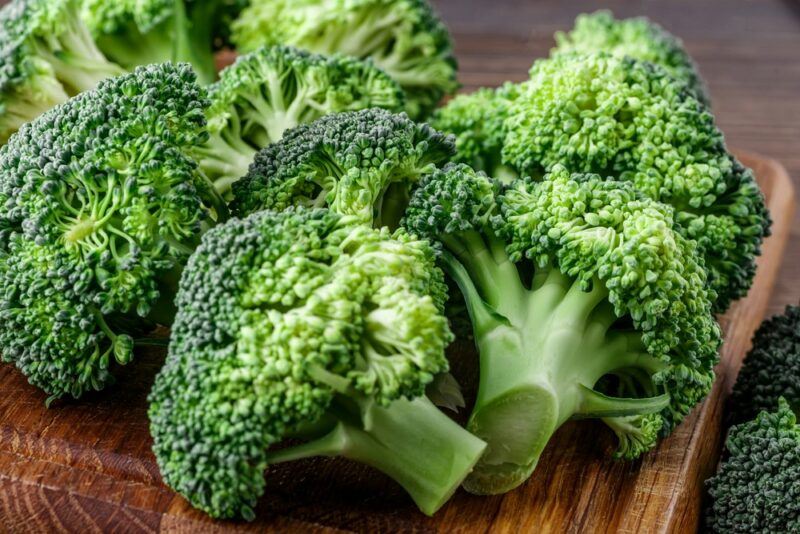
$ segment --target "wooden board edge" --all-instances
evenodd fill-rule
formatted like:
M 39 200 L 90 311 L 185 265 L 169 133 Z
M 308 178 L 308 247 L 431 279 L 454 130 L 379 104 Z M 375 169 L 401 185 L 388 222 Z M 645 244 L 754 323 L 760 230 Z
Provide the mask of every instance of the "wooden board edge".
M 686 454 L 678 475 L 686 482 L 674 484 L 675 491 L 668 511 L 651 510 L 655 517 L 661 514 L 668 518 L 661 532 L 695 532 L 700 525 L 705 480 L 715 472 L 721 452 L 724 432 L 722 427 L 725 405 L 755 330 L 764 318 L 781 265 L 788 241 L 796 206 L 795 189 L 787 170 L 780 162 L 751 152 L 736 150 L 736 154 L 744 164 L 759 174 L 759 170 L 771 175 L 768 207 L 773 218 L 772 235 L 765 240 L 762 249 L 762 254 L 757 261 L 758 275 L 746 298 L 734 311 L 735 317 L 730 318 L 732 323 L 753 325 L 753 329 L 740 329 L 726 332 L 722 358 L 724 364 L 717 367 L 717 378 L 711 392 L 700 408 L 698 418 L 688 447 L 697 454 Z

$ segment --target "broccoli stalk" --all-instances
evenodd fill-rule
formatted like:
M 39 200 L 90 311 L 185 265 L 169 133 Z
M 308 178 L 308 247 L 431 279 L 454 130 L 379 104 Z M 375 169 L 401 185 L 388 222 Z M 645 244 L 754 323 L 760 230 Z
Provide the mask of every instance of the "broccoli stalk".
M 341 413 L 327 418 L 333 422 L 331 428 L 308 442 L 270 452 L 265 456 L 269 465 L 317 456 L 342 457 L 372 466 L 398 482 L 425 514 L 432 515 L 450 498 L 463 481 L 465 473 L 470 472 L 486 447 L 485 443 L 465 430 L 444 414 L 426 396 L 410 400 L 397 400 L 388 407 L 383 407 L 368 399 L 355 397 L 351 394 L 330 412 Z M 311 439 L 309 435 L 303 434 L 303 438 Z
M 653 447 L 659 434 L 668 433 L 710 389 L 720 332 L 711 314 L 703 267 L 692 259 L 695 245 L 672 231 L 671 211 L 664 205 L 642 199 L 628 183 L 603 180 L 597 175 L 572 175 L 558 165 L 540 182 L 516 180 L 500 195 L 500 183 L 464 165 L 450 165 L 425 177 L 413 194 L 402 225 L 413 233 L 435 240 L 441 245 L 440 259 L 446 273 L 456 281 L 466 302 L 479 355 L 481 382 L 467 428 L 488 443 L 488 450 L 465 483 L 467 490 L 484 495 L 508 491 L 528 478 L 554 431 L 569 418 L 600 418 L 608 421 L 620 438 L 618 457 L 633 458 Z M 608 379 L 612 377 L 621 396 L 614 396 Z
M 228 195 L 233 182 L 245 175 L 257 151 L 280 139 L 285 131 L 300 124 L 310 122 L 330 113 L 359 110 L 375 107 L 398 111 L 403 107 L 403 94 L 397 83 L 368 62 L 344 57 L 325 57 L 286 47 L 268 47 L 238 57 L 235 63 L 222 71 L 219 81 L 210 87 L 211 105 L 207 114 L 209 125 L 210 140 L 198 151 L 201 166 L 222 194 Z

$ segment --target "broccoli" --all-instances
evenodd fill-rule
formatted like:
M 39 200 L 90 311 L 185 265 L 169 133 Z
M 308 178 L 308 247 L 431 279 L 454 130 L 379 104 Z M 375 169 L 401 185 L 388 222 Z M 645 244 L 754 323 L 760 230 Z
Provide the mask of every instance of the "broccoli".
M 112 381 L 111 360 L 124 364 L 131 360 L 135 337 L 148 324 L 170 324 L 173 311 L 171 304 L 181 267 L 199 241 L 200 235 L 226 213 L 226 207 L 188 153 L 206 139 L 204 109 L 208 102 L 189 65 L 162 64 L 138 68 L 132 73 L 103 81 L 93 90 L 84 92 L 26 124 L 0 150 L 0 314 L 0 343 L 3 360 L 15 363 L 33 384 L 50 395 L 49 401 L 67 394 L 78 397 L 88 389 L 100 389 Z
M 246 176 L 233 184 L 232 212 L 240 217 L 262 209 L 282 210 L 289 206 L 328 207 L 337 213 L 360 216 L 365 223 L 396 228 L 407 205 L 410 191 L 419 179 L 452 156 L 454 148 L 452 138 L 439 133 L 424 124 L 416 124 L 404 114 L 395 114 L 381 109 L 374 108 L 360 111 L 333 114 L 288 131 L 280 141 L 268 146 L 257 155 Z
M 618 456 L 632 459 L 652 447 L 657 437 L 667 435 L 710 390 L 721 334 L 712 314 L 705 270 L 696 257 L 696 244 L 673 231 L 672 208 L 640 195 L 629 182 L 606 180 L 595 174 L 570 174 L 559 164 L 539 182 L 522 178 L 503 188 L 499 182 L 462 164 L 451 165 L 425 176 L 414 192 L 402 224 L 410 233 L 439 242 L 442 267 L 457 283 L 467 303 L 480 360 L 480 382 L 468 429 L 488 443 L 487 451 L 464 486 L 473 493 L 490 494 L 506 492 L 524 481 L 534 469 L 541 453 L 554 431 L 569 418 L 605 418 L 620 437 Z M 594 386 L 611 375 L 620 385 L 624 397 L 601 393 Z
M 265 45 L 286 44 L 324 54 L 340 53 L 361 58 L 370 58 L 404 88 L 407 97 L 406 110 L 412 119 L 423 119 L 430 113 L 444 95 L 451 94 L 457 89 L 456 74 L 456 63 L 449 34 L 426 0 L 302 0 L 253 0 L 233 24 L 232 40 L 240 51 L 248 52 Z
M 370 63 L 346 57 L 327 57 L 285 47 L 266 47 L 238 58 L 236 62 L 221 72 L 220 80 L 209 88 L 209 96 L 212 103 L 207 113 L 208 127 L 211 136 L 198 155 L 201 167 L 214 182 L 219 192 L 228 195 L 231 183 L 245 175 L 258 150 L 280 139 L 285 130 L 316 119 L 330 113 L 378 107 L 400 112 L 404 103 L 402 90 L 391 78 Z
M 731 420 L 737 423 L 753 419 L 759 412 L 773 409 L 777 404 L 778 398 L 783 397 L 793 409 L 800 411 L 800 307 L 788 305 L 784 313 L 763 322 L 754 335 L 752 348 L 745 359 L 733 389 L 730 401 L 730 412 Z
M 761 533 L 800 532 L 800 428 L 797 424 L 795 415 L 786 401 L 781 398 L 777 404 L 777 410 L 763 411 L 754 419 L 732 428 L 726 441 L 727 456 L 723 460 L 716 475 L 706 482 L 711 502 L 706 515 L 706 525 L 711 533 Z
M 94 87 L 102 79 L 124 73 L 123 69 L 107 60 L 97 48 L 79 15 L 79 8 L 75 0 L 13 0 L 0 10 L 0 143 L 4 143 L 21 125 L 37 117 L 49 109 L 64 102 L 71 96 Z
M 192 63 L 202 82 L 209 83 L 215 79 L 214 41 L 220 18 L 235 13 L 242 4 L 240 0 L 83 0 L 82 15 L 101 50 L 108 56 L 127 68 L 168 61 Z
M 591 172 L 632 182 L 646 196 L 674 206 L 676 226 L 684 236 L 697 241 L 709 272 L 709 283 L 718 295 L 714 310 L 725 311 L 731 302 L 746 294 L 751 285 L 762 240 L 769 233 L 770 221 L 763 197 L 751 171 L 742 166 L 726 149 L 723 138 L 708 110 L 693 97 L 684 84 L 675 80 L 663 69 L 649 63 L 602 54 L 588 55 L 563 54 L 537 62 L 531 70 L 531 79 L 511 103 L 504 126 L 506 132 L 502 160 L 524 175 L 539 175 L 558 162 L 575 172 Z
M 660 26 L 643 17 L 615 20 L 612 13 L 606 9 L 590 14 L 580 14 L 576 19 L 574 28 L 569 32 L 556 32 L 555 37 L 557 47 L 552 50 L 552 54 L 576 52 L 583 53 L 607 52 L 619 57 L 626 56 L 660 65 L 674 77 L 684 81 L 691 89 L 698 100 L 707 105 L 709 100 L 706 88 L 694 62 L 686 51 L 681 41 Z
M 430 123 L 435 130 L 455 135 L 456 155 L 451 161 L 467 164 L 477 170 L 483 171 L 496 178 L 506 181 L 510 181 L 517 177 L 517 173 L 510 167 L 502 162 L 501 153 L 505 137 L 503 126 L 510 104 L 525 85 L 508 82 L 498 88 L 482 88 L 472 93 L 459 95 L 451 100 L 444 106 L 434 111 Z
M 391 235 L 388 229 L 375 230 L 354 219 L 323 209 L 292 208 L 283 212 L 263 211 L 209 230 L 183 272 L 168 357 L 151 390 L 149 413 L 156 457 L 165 481 L 191 502 L 214 517 L 254 517 L 253 507 L 265 488 L 264 470 L 271 464 L 313 456 L 341 456 L 373 466 L 395 479 L 405 488 L 423 512 L 431 515 L 450 497 L 482 453 L 486 445 L 439 411 L 424 395 L 424 387 L 448 367 L 444 350 L 452 337 L 441 311 L 446 289 L 430 244 L 401 232 Z M 292 437 L 304 441 L 275 451 L 272 446 Z

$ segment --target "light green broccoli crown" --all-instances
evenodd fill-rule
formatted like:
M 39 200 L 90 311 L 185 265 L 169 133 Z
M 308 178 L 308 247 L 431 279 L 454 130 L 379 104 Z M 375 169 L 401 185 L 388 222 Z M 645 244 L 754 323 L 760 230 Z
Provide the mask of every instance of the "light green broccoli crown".
M 455 135 L 456 154 L 452 161 L 469 165 L 474 169 L 484 171 L 497 178 L 510 180 L 516 177 L 515 171 L 502 163 L 501 153 L 505 137 L 503 125 L 508 113 L 509 106 L 524 85 L 508 83 L 496 89 L 482 88 L 472 93 L 459 95 L 452 99 L 444 106 L 434 111 L 430 121 L 432 127 L 444 133 Z
M 590 291 L 598 281 L 604 286 L 616 317 L 629 317 L 633 328 L 639 332 L 647 353 L 668 366 L 653 375 L 653 381 L 670 392 L 670 407 L 661 414 L 665 420 L 664 432 L 669 432 L 709 392 L 721 333 L 710 311 L 710 301 L 703 264 L 696 259 L 695 244 L 672 231 L 672 210 L 667 206 L 642 197 L 627 183 L 605 180 L 596 175 L 571 175 L 558 165 L 542 182 L 518 181 L 502 196 L 503 218 L 499 231 L 509 243 L 507 248 L 511 261 L 529 259 L 541 268 L 553 263 L 563 273 L 577 280 L 584 291 Z
M 225 208 L 187 153 L 205 139 L 203 111 L 208 103 L 189 66 L 164 64 L 140 68 L 131 74 L 103 81 L 97 89 L 81 94 L 27 124 L 0 149 L 0 279 L 5 289 L 0 304 L 0 337 L 4 359 L 15 363 L 32 382 L 55 398 L 68 393 L 78 398 L 86 389 L 99 389 L 109 382 L 109 358 L 112 353 L 119 363 L 126 363 L 132 356 L 132 341 L 127 331 L 127 317 L 169 322 L 169 306 L 155 305 L 161 295 L 169 295 L 179 268 L 191 252 L 204 229 L 210 224 L 209 216 L 219 217 Z
M 251 516 L 256 499 L 264 492 L 264 470 L 269 462 L 267 448 L 287 435 L 319 422 L 325 413 L 335 416 L 342 402 L 373 403 L 390 409 L 398 399 L 420 397 L 435 374 L 448 369 L 443 350 L 452 337 L 440 308 L 445 289 L 441 272 L 435 268 L 433 252 L 427 243 L 400 233 L 392 238 L 387 229 L 375 230 L 326 210 L 301 209 L 278 212 L 263 211 L 241 220 L 234 220 L 207 233 L 185 269 L 177 299 L 178 310 L 166 365 L 158 376 L 150 396 L 150 414 L 155 452 L 165 481 L 189 499 L 190 503 L 216 517 Z
M 755 419 L 732 428 L 726 441 L 727 455 L 723 460 L 716 475 L 706 482 L 711 501 L 706 517 L 706 525 L 710 532 L 719 533 L 736 532 L 751 533 L 800 532 L 800 428 L 797 424 L 796 417 L 784 399 L 779 399 L 776 409 L 761 412 Z
M 101 79 L 123 73 L 122 69 L 108 61 L 97 48 L 80 19 L 76 0 L 14 0 L 0 9 L 0 95 L 0 142 L 4 142 L 23 124 L 35 118 L 54 106 L 64 102 L 68 97 L 94 87 Z
M 454 148 L 451 138 L 435 131 L 427 125 L 414 123 L 404 114 L 396 114 L 376 108 L 328 115 L 316 121 L 287 131 L 282 139 L 259 152 L 245 177 L 234 183 L 232 210 L 241 216 L 263 209 L 281 210 L 293 205 L 312 207 L 325 206 L 338 213 L 358 216 L 362 221 L 378 226 L 396 227 L 406 206 L 411 189 L 421 178 L 452 155 Z
M 676 225 L 685 236 L 697 241 L 709 271 L 711 285 L 719 294 L 714 308 L 720 312 L 748 291 L 755 272 L 755 260 L 764 236 L 768 235 L 770 222 L 764 201 L 752 174 L 727 152 L 722 135 L 715 126 L 711 114 L 693 97 L 684 84 L 677 82 L 664 70 L 649 63 L 603 54 L 586 55 L 562 54 L 536 63 L 531 70 L 531 79 L 510 106 L 503 156 L 505 162 L 525 174 L 539 175 L 555 164 L 563 164 L 573 171 L 612 175 L 633 183 L 637 189 L 649 197 L 674 206 Z
M 603 10 L 590 14 L 580 14 L 576 19 L 574 28 L 569 32 L 556 32 L 555 37 L 557 45 L 552 54 L 575 52 L 583 53 L 606 52 L 621 57 L 626 56 L 660 65 L 674 77 L 683 81 L 691 88 L 697 99 L 705 104 L 709 101 L 706 89 L 695 64 L 684 48 L 682 42 L 660 26 L 643 17 L 616 20 L 610 11 Z
M 695 244 L 674 232 L 671 208 L 640 195 L 629 183 L 603 179 L 596 175 L 570 174 L 560 165 L 540 181 L 518 180 L 507 186 L 464 165 L 452 165 L 426 176 L 415 191 L 402 224 L 410 232 L 439 242 L 442 265 L 460 288 L 469 311 L 480 356 L 481 375 L 477 399 L 467 428 L 489 443 L 487 451 L 465 484 L 468 490 L 479 494 L 505 492 L 528 479 L 550 437 L 563 422 L 572 417 L 604 419 L 620 438 L 618 457 L 633 458 L 652 448 L 658 436 L 666 434 L 705 396 L 711 386 L 721 333 L 712 317 L 704 267 L 696 260 Z
M 428 115 L 444 95 L 453 93 L 457 89 L 456 66 L 449 34 L 426 0 L 274 0 L 258 0 L 251 3 L 233 24 L 233 40 L 239 50 L 252 51 L 262 46 L 284 44 L 324 54 L 340 53 L 361 58 L 370 58 L 402 86 L 407 95 L 406 110 L 412 118 L 421 119 Z
M 397 83 L 370 62 L 342 56 L 326 57 L 287 47 L 276 46 L 263 48 L 237 58 L 236 62 L 221 72 L 219 81 L 209 88 L 209 95 L 212 103 L 207 114 L 211 138 L 200 153 L 200 165 L 214 182 L 219 192 L 227 194 L 231 183 L 244 176 L 257 151 L 280 139 L 285 131 L 300 124 L 311 122 L 327 114 L 376 107 L 398 112 L 402 110 L 404 102 L 402 90 Z

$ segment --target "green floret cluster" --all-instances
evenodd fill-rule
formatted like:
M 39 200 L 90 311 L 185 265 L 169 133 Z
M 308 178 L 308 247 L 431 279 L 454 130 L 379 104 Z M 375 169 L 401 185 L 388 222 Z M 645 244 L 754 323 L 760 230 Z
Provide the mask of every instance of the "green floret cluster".
M 85 92 L 24 125 L 0 151 L 0 283 L 4 289 L 0 301 L 0 342 L 3 360 L 15 363 L 30 380 L 53 398 L 68 394 L 77 397 L 88 389 L 100 389 L 113 379 L 108 369 L 112 359 L 123 365 L 131 359 L 134 341 L 130 334 L 140 329 L 139 323 L 170 323 L 173 310 L 170 294 L 174 294 L 179 269 L 205 229 L 227 209 L 187 153 L 205 139 L 203 112 L 207 102 L 189 66 L 163 65 L 139 68 L 133 73 L 101 82 L 97 89 Z
M 253 0 L 233 24 L 232 39 L 238 49 L 247 52 L 265 45 L 285 44 L 324 54 L 340 53 L 361 58 L 369 58 L 402 86 L 406 93 L 406 110 L 413 119 L 425 118 L 444 95 L 451 94 L 457 89 L 456 66 L 449 34 L 426 0 Z
M 404 114 L 393 114 L 383 109 L 374 108 L 361 111 L 329 115 L 317 121 L 288 131 L 281 140 L 258 153 L 246 176 L 233 185 L 232 211 L 240 217 L 263 209 L 281 210 L 293 205 L 312 207 L 328 206 L 338 213 L 357 216 L 362 220 L 376 226 L 396 227 L 408 202 L 411 190 L 420 179 L 453 153 L 452 139 L 423 124 L 414 123 Z
M 286 130 L 332 113 L 372 108 L 382 108 L 392 111 L 400 111 L 404 104 L 403 92 L 399 85 L 370 62 L 343 56 L 327 57 L 288 47 L 277 46 L 262 48 L 238 58 L 235 63 L 221 72 L 219 81 L 209 87 L 210 106 L 207 113 L 209 140 L 199 152 L 200 165 L 220 192 L 227 195 L 231 184 L 245 175 L 258 150 L 280 140 Z
M 757 533 L 796 532 L 800 530 L 800 430 L 795 415 L 782 397 L 770 411 L 762 411 L 755 419 L 732 428 L 726 442 L 727 452 L 716 475 L 707 481 L 711 501 L 706 518 L 706 526 L 711 533 Z
M 571 418 L 605 418 L 620 437 L 619 457 L 633 458 L 653 447 L 658 436 L 668 434 L 710 390 L 721 332 L 712 317 L 704 267 L 696 261 L 695 243 L 672 231 L 672 209 L 642 196 L 627 182 L 608 180 L 592 174 L 571 174 L 559 165 L 539 182 L 521 178 L 507 186 L 464 165 L 452 165 L 425 177 L 411 199 L 402 225 L 411 232 L 439 242 L 443 268 L 458 284 L 467 304 L 480 357 L 480 382 L 468 429 L 488 443 L 488 449 L 464 485 L 468 490 L 481 494 L 503 493 L 527 480 L 551 436 L 562 423 Z M 621 398 L 593 389 L 608 374 L 625 386 Z
M 773 410 L 781 396 L 796 411 L 800 412 L 800 306 L 787 306 L 785 312 L 763 322 L 754 335 L 752 347 L 745 359 L 732 392 L 729 409 L 732 421 L 737 423 L 753 419 L 759 412 Z
M 184 272 L 177 300 L 178 310 L 167 360 L 150 395 L 150 414 L 156 457 L 165 480 L 195 506 L 216 517 L 253 517 L 256 500 L 264 491 L 264 470 L 271 464 L 311 456 L 342 456 L 372 465 L 402 484 L 425 513 L 432 513 L 453 493 L 486 446 L 436 409 L 422 394 L 434 375 L 447 369 L 444 348 L 452 338 L 441 309 L 445 293 L 442 272 L 434 267 L 433 249 L 426 243 L 401 232 L 392 236 L 386 227 L 378 231 L 326 210 L 300 208 L 279 213 L 266 210 L 209 231 Z M 302 436 L 304 443 L 272 452 L 267 448 L 285 438 Z
M 709 102 L 707 91 L 694 62 L 684 48 L 681 40 L 669 33 L 657 24 L 643 17 L 616 20 L 610 11 L 601 10 L 591 14 L 581 14 L 576 18 L 574 28 L 568 32 L 556 32 L 555 37 L 557 45 L 552 54 L 576 52 L 582 53 L 606 52 L 619 57 L 626 56 L 661 66 L 674 77 L 685 82 L 692 90 L 696 98 L 705 104 Z
M 93 88 L 101 79 L 123 73 L 121 68 L 107 60 L 96 46 L 79 15 L 79 7 L 76 0 L 13 0 L 0 10 L 0 142 L 5 142 L 20 126 L 79 92 Z

